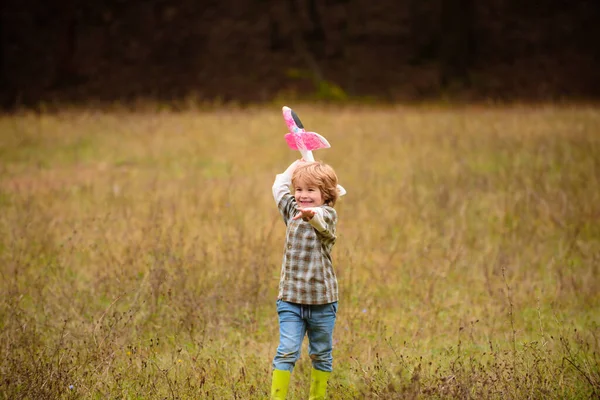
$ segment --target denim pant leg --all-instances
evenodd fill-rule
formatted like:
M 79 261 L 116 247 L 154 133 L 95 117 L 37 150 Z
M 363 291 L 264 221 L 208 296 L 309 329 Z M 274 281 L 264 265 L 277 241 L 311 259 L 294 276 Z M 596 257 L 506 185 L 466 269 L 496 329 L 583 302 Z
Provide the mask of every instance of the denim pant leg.
M 338 306 L 337 302 L 328 304 L 311 306 L 311 313 L 308 322 L 309 354 L 313 364 L 313 368 L 321 371 L 332 372 L 332 367 L 333 331 L 335 323 Z
M 296 362 L 300 356 L 302 342 L 306 332 L 306 321 L 302 318 L 300 305 L 279 300 L 277 302 L 277 310 L 279 319 L 280 341 L 276 355 L 273 361 L 273 369 L 292 371 Z

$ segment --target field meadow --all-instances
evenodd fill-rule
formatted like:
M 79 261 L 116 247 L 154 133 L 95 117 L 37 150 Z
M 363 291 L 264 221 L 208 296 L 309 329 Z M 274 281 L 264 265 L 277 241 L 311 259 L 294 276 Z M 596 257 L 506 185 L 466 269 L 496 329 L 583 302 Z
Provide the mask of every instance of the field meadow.
M 272 179 L 300 155 L 286 148 L 280 104 L 251 107 L 192 107 L 177 111 L 156 107 L 95 109 L 69 108 L 54 112 L 20 112 L 0 118 L 0 399 L 265 399 L 269 397 L 272 361 L 278 342 L 276 301 L 285 230 L 271 194 Z M 348 194 L 338 201 L 338 239 L 332 255 L 341 291 L 335 332 L 334 365 L 328 392 L 328 399 L 587 399 L 600 397 L 600 109 L 593 106 L 544 105 L 482 106 L 341 106 L 286 104 L 296 110 L 307 128 L 326 136 L 333 148 L 316 151 L 315 157 L 332 165 Z M 292 375 L 289 399 L 308 398 L 310 365 L 305 342 L 302 356 Z

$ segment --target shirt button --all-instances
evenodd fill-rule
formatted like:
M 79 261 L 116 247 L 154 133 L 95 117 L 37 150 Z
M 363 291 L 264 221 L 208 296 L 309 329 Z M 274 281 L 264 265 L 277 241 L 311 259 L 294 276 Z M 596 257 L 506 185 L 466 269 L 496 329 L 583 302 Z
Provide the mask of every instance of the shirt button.
M 287 249 L 289 249 L 293 248 L 292 247 L 291 243 L 290 245 L 289 243 L 287 247 L 289 248 Z

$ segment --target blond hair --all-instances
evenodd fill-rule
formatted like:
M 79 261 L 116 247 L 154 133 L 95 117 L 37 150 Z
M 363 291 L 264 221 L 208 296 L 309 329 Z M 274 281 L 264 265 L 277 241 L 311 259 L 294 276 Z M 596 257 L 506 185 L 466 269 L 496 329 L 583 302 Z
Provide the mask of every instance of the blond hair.
M 336 174 L 332 167 L 322 162 L 313 162 L 301 164 L 294 170 L 292 177 L 292 185 L 295 187 L 297 183 L 301 181 L 318 187 L 322 195 L 325 204 L 332 207 L 334 206 L 339 196 L 337 188 L 338 179 Z

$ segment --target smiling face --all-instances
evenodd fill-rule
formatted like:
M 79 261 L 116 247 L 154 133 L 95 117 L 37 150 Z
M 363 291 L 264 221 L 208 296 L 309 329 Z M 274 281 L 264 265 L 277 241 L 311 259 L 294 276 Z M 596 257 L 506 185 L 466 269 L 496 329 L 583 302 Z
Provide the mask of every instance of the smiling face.
M 324 204 L 324 200 L 321 191 L 317 185 L 305 179 L 299 179 L 294 186 L 294 196 L 297 203 L 299 207 L 316 207 L 320 206 Z
M 298 165 L 292 175 L 292 186 L 294 189 L 294 196 L 297 202 L 300 207 L 316 207 L 326 205 L 333 207 L 338 197 L 337 188 L 337 177 L 333 169 L 329 166 L 321 162 L 311 162 Z

